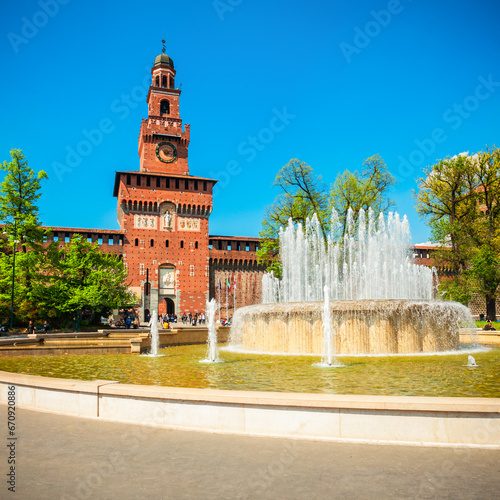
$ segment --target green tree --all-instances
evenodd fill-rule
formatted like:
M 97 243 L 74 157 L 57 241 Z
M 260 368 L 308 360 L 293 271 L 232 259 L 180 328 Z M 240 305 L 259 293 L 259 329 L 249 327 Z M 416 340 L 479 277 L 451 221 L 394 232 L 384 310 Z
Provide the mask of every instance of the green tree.
M 38 275 L 42 278 L 35 285 L 33 298 L 36 302 L 40 312 L 48 317 L 66 318 L 79 317 L 83 309 L 99 310 L 116 308 L 120 306 L 135 305 L 137 298 L 129 291 L 127 283 L 127 271 L 123 262 L 116 255 L 99 251 L 98 243 L 91 243 L 81 236 L 76 235 L 71 242 L 60 249 L 54 247 L 50 248 L 45 272 Z
M 330 190 L 330 208 L 334 208 L 338 213 L 341 226 L 342 238 L 347 230 L 347 215 L 350 208 L 353 212 L 353 216 L 357 219 L 360 209 L 367 211 L 371 207 L 376 214 L 388 210 L 395 203 L 388 198 L 388 191 L 392 186 L 396 185 L 396 180 L 389 172 L 385 163 L 380 155 L 376 154 L 363 161 L 363 169 L 360 174 L 357 170 L 353 173 L 347 170 L 338 175 Z
M 325 238 L 329 227 L 327 190 L 322 181 L 321 176 L 316 176 L 312 167 L 297 159 L 293 159 L 280 169 L 276 176 L 273 184 L 279 187 L 281 191 L 271 206 L 266 209 L 266 213 L 262 223 L 262 229 L 259 234 L 264 239 L 257 253 L 259 263 L 269 263 L 268 269 L 274 271 L 278 277 L 282 271 L 278 259 L 278 243 L 277 239 L 280 227 L 286 227 L 290 218 L 295 223 L 300 223 L 305 227 L 306 219 L 316 213 L 320 224 L 321 230 Z
M 312 167 L 297 159 L 290 160 L 277 174 L 274 182 L 282 191 L 271 206 L 267 208 L 260 235 L 264 240 L 257 254 L 260 263 L 269 263 L 268 270 L 274 272 L 276 276 L 281 276 L 281 268 L 278 257 L 279 248 L 277 239 L 280 227 L 286 227 L 290 218 L 295 223 L 301 223 L 304 228 L 306 220 L 316 214 L 325 240 L 330 229 L 332 208 L 336 209 L 339 215 L 341 230 L 335 235 L 342 239 L 345 234 L 348 210 L 352 209 L 356 218 L 361 208 L 367 210 L 371 208 L 376 212 L 385 211 L 395 203 L 388 198 L 388 191 L 396 182 L 395 178 L 391 175 L 380 155 L 374 155 L 364 160 L 361 174 L 356 171 L 352 173 L 346 170 L 343 174 L 339 174 L 329 191 L 323 183 L 321 177 L 314 174 Z
M 489 245 L 484 245 L 474 251 L 471 260 L 470 274 L 475 280 L 478 286 L 479 292 L 484 295 L 486 302 L 486 316 L 493 320 L 496 320 L 496 300 L 498 297 L 498 289 L 500 285 L 500 260 L 497 253 Z
M 263 222 L 263 231 L 277 236 L 280 227 L 286 226 L 290 217 L 294 223 L 300 223 L 305 226 L 306 219 L 316 213 L 321 227 L 322 232 L 325 238 L 328 231 L 329 218 L 328 213 L 328 199 L 326 186 L 323 184 L 321 176 L 316 176 L 311 166 L 297 159 L 293 159 L 280 169 L 275 178 L 274 185 L 279 187 L 281 192 L 275 200 L 272 206 L 267 209 L 265 218 Z
M 426 177 L 418 180 L 418 191 L 415 195 L 417 200 L 416 209 L 420 216 L 426 220 L 431 230 L 432 240 L 440 244 L 442 251 L 436 255 L 440 261 L 447 262 L 452 268 L 455 276 L 466 271 L 471 241 L 471 223 L 474 219 L 477 207 L 475 197 L 476 183 L 472 158 L 463 154 L 440 161 L 425 171 Z
M 32 284 L 36 271 L 31 265 L 34 259 L 32 252 L 38 253 L 43 252 L 43 238 L 44 232 L 39 226 L 37 201 L 40 197 L 41 181 L 48 178 L 44 170 L 37 173 L 31 169 L 21 150 L 14 149 L 10 152 L 12 161 L 2 163 L 0 167 L 5 173 L 4 178 L 0 186 L 0 220 L 4 228 L 3 233 L 5 244 L 4 251 L 0 253 L 0 312 L 6 311 L 6 304 L 10 302 L 13 294 L 17 314 L 22 320 L 30 317 L 33 306 L 29 304 Z M 13 286 L 14 269 L 16 278 Z
M 495 258 L 499 256 L 500 244 L 500 152 L 494 148 L 471 155 L 465 153 L 442 160 L 426 170 L 426 177 L 418 180 L 418 190 L 415 194 L 417 201 L 417 211 L 427 222 L 431 230 L 433 241 L 440 243 L 441 249 L 435 255 L 438 264 L 444 264 L 452 269 L 454 275 L 451 280 L 443 280 L 442 285 L 447 298 L 464 302 L 474 285 L 485 297 L 490 317 L 495 320 L 496 315 L 493 310 L 498 284 L 494 278 L 495 270 Z

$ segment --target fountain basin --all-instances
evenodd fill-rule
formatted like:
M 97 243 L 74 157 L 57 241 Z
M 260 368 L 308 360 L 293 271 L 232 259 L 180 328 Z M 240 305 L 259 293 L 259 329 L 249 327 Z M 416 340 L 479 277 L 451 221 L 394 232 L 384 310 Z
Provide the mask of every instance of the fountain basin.
M 401 300 L 352 300 L 330 301 L 331 321 L 333 332 L 333 349 L 336 354 L 381 354 L 439 352 L 459 349 L 459 328 L 465 325 L 470 318 L 470 312 L 464 305 L 454 302 L 430 300 Z M 322 302 L 293 302 L 253 305 L 238 309 L 233 318 L 230 337 L 231 345 L 241 345 L 245 350 L 273 353 L 322 354 L 323 346 L 323 324 L 321 314 Z

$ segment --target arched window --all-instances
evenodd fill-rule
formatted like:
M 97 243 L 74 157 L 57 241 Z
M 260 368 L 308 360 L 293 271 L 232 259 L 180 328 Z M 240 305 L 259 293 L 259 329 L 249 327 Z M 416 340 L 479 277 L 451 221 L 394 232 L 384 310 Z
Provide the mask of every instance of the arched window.
M 169 246 L 169 240 L 166 240 L 165 245 L 166 248 L 170 247 Z
M 170 80 L 170 88 L 173 89 L 174 87 L 174 79 L 171 75 Z
M 155 81 L 155 86 L 158 87 L 159 87 L 159 76 L 156 76 Z
M 184 248 L 184 241 L 181 240 L 180 243 L 180 248 Z
M 164 75 L 162 77 L 162 87 L 167 87 L 167 77 L 168 76 Z
M 196 241 L 195 244 L 195 249 L 198 249 L 198 241 Z
M 136 238 L 135 241 L 135 246 L 138 246 L 139 242 L 138 238 Z
M 167 100 L 162 100 L 160 103 L 160 116 L 167 115 L 169 114 L 169 101 Z
M 154 247 L 154 239 L 151 239 L 150 242 L 150 246 L 153 247 Z

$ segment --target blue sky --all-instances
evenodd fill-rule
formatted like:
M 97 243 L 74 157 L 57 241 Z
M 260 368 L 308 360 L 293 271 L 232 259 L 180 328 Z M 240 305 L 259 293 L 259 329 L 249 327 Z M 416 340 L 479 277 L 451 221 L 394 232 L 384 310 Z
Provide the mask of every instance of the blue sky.
M 161 52 L 161 38 L 165 38 L 177 72 L 176 84 L 182 84 L 181 118 L 191 125 L 190 174 L 220 179 L 209 226 L 212 235 L 258 236 L 264 210 L 279 192 L 272 185 L 276 172 L 293 157 L 309 163 L 328 186 L 340 171 L 361 169 L 364 158 L 379 153 L 399 183 L 391 194 L 399 212 L 409 217 L 414 244 L 429 240 L 429 231 L 416 212 L 412 191 L 425 166 L 463 151 L 475 152 L 497 144 L 500 112 L 499 5 L 497 1 L 361 0 L 356 2 L 307 0 L 208 0 L 117 2 L 66 0 L 4 1 L 0 19 L 2 75 L 0 79 L 0 161 L 9 160 L 11 148 L 22 148 L 33 170 L 45 170 L 49 176 L 40 199 L 40 215 L 43 225 L 116 229 L 116 199 L 112 195 L 115 170 L 139 170 L 137 142 L 141 120 L 148 114 L 145 99 L 153 58 Z M 69 151 L 82 152 L 68 162 Z M 90 136 L 94 143 L 87 149 L 84 144 Z

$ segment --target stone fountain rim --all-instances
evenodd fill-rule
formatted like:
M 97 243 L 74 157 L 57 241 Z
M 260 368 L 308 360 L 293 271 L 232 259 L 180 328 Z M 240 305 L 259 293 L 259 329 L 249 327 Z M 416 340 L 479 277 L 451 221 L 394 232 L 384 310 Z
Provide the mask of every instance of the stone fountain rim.
M 379 310 L 383 307 L 387 310 L 393 311 L 413 309 L 440 309 L 444 308 L 449 309 L 463 309 L 467 307 L 462 304 L 454 301 L 414 299 L 357 299 L 353 300 L 330 300 L 330 309 L 338 311 L 370 311 Z M 305 301 L 301 302 L 284 302 L 256 304 L 242 307 L 237 310 L 240 314 L 258 312 L 265 312 L 269 314 L 285 312 L 295 309 L 299 309 L 303 312 L 316 312 L 325 305 L 323 301 Z M 356 307 L 352 306 L 356 303 Z

